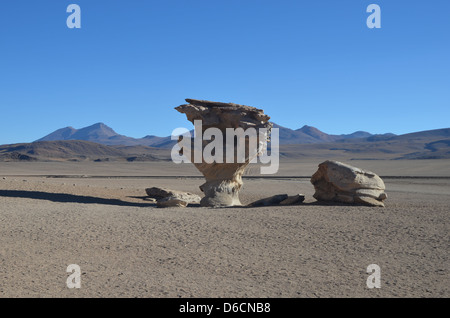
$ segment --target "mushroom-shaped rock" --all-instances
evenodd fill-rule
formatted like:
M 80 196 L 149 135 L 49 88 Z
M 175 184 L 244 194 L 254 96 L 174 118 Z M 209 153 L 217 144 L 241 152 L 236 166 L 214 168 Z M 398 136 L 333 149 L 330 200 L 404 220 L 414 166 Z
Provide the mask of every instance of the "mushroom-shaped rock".
M 311 181 L 315 189 L 314 197 L 319 201 L 332 201 L 353 204 L 360 204 L 372 206 L 384 206 L 383 201 L 388 197 L 385 193 L 385 185 L 382 179 L 374 173 L 336 161 L 325 161 L 319 165 L 318 171 L 312 176 Z
M 195 134 L 194 138 L 184 136 L 180 138 L 179 145 L 181 149 L 181 153 L 187 157 L 205 177 L 206 181 L 200 188 L 206 196 L 200 202 L 201 206 L 217 207 L 242 205 L 239 199 L 239 191 L 243 185 L 242 176 L 249 163 L 265 151 L 268 142 L 272 125 L 269 121 L 270 117 L 265 114 L 263 110 L 254 107 L 230 103 L 224 103 L 190 99 L 186 99 L 186 103 L 175 108 L 178 112 L 186 114 L 188 120 L 195 124 Z

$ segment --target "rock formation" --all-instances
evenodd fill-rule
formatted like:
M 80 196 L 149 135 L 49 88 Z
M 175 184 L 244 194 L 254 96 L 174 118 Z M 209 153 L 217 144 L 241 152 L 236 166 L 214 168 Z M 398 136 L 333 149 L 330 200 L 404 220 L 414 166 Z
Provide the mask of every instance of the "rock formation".
M 302 203 L 305 199 L 305 195 L 301 194 L 298 194 L 294 196 L 289 196 L 284 200 L 280 202 L 280 205 L 294 205 Z
M 247 205 L 247 207 L 259 207 L 264 206 L 285 205 L 294 205 L 302 203 L 305 199 L 305 195 L 299 194 L 293 196 L 289 196 L 286 194 L 278 194 L 280 195 L 275 195 L 267 198 L 261 199 Z
M 278 194 L 280 195 L 275 195 L 270 197 L 261 199 L 251 203 L 246 206 L 250 207 L 255 207 L 268 206 L 277 205 L 281 202 L 288 199 L 288 195 L 286 194 Z
M 199 148 L 192 137 L 187 144 L 184 136 L 179 142 L 182 152 L 196 167 L 204 176 L 207 182 L 200 186 L 205 196 L 201 201 L 202 206 L 218 207 L 225 206 L 240 206 L 239 191 L 243 185 L 242 176 L 247 165 L 265 150 L 272 126 L 269 122 L 270 117 L 264 114 L 263 110 L 248 106 L 231 103 L 224 103 L 190 99 L 185 99 L 188 103 L 174 108 L 180 112 L 186 114 L 188 120 L 195 124 L 195 121 L 201 121 L 201 131 L 196 130 L 196 136 L 204 136 L 205 131 L 212 127 L 212 132 L 221 133 L 220 137 L 216 135 L 208 140 L 202 137 Z M 216 146 L 219 140 L 223 147 L 221 160 L 208 161 L 204 158 L 205 148 L 210 149 L 213 142 Z M 242 135 L 235 137 L 231 141 L 226 136 L 230 129 L 234 130 L 240 128 L 244 131 L 256 131 L 256 143 L 252 143 L 248 136 Z M 245 150 L 245 155 L 238 158 L 238 148 L 242 149 L 242 145 Z M 229 154 L 230 146 L 233 153 Z
M 156 199 L 157 207 L 185 207 L 189 204 L 198 204 L 201 199 L 198 195 L 187 192 L 185 192 L 163 188 L 155 187 L 150 188 L 146 188 L 146 192 L 150 199 L 151 198 Z
M 353 204 L 360 204 L 372 206 L 384 206 L 383 202 L 387 197 L 384 191 L 385 185 L 383 181 L 379 176 L 372 172 L 363 170 L 337 161 L 325 161 L 319 165 L 318 171 L 312 176 L 311 181 L 315 189 L 314 197 L 319 201 L 332 201 Z

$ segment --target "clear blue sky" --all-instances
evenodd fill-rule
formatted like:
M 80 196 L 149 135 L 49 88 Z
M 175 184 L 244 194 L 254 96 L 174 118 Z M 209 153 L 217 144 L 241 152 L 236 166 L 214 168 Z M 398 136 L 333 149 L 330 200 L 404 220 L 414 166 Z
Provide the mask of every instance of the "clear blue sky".
M 450 127 L 450 0 L 327 0 L 158 0 L 68 0 L 1 0 L 0 8 L 0 144 L 33 141 L 59 128 L 70 126 L 80 128 L 102 121 L 123 135 L 142 137 L 150 134 L 164 136 L 169 135 L 175 127 L 191 127 L 184 116 L 173 109 L 189 98 L 239 103 L 262 108 L 279 125 L 295 129 L 307 124 L 333 134 L 350 133 L 359 129 L 375 133 L 393 132 L 399 134 L 422 130 Z M 381 6 L 381 29 L 368 29 L 366 8 L 371 2 Z M 81 7 L 81 29 L 68 29 L 66 8 L 73 2 Z

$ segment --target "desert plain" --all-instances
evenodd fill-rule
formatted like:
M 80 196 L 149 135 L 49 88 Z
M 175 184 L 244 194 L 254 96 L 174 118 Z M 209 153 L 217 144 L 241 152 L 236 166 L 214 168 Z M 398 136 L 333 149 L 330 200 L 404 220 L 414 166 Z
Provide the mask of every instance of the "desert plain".
M 291 206 L 207 208 L 194 205 L 186 208 L 159 208 L 146 198 L 145 188 L 156 186 L 202 194 L 199 187 L 204 181 L 199 172 L 190 164 L 177 165 L 170 162 L 0 162 L 0 297 L 154 297 L 267 297 L 272 298 L 327 297 L 449 297 L 449 260 L 450 160 L 362 160 L 348 163 L 372 171 L 383 177 L 388 197 L 385 208 L 318 203 L 313 197 L 314 189 L 309 179 L 321 161 L 297 159 L 281 162 L 279 174 L 261 177 L 257 166 L 249 166 L 240 195 L 243 205 L 277 194 L 304 194 L 306 198 L 303 204 Z M 81 288 L 69 289 L 65 283 L 70 274 L 66 270 L 71 263 L 81 267 Z M 377 264 L 381 270 L 381 288 L 367 288 L 367 266 Z

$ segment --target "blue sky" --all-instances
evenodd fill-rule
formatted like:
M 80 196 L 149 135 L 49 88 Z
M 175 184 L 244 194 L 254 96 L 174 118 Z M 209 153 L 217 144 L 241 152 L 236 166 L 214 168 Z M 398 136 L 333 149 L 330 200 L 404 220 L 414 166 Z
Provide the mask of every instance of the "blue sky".
M 1 0 L 0 8 L 0 144 L 33 141 L 59 128 L 70 126 L 80 128 L 102 121 L 122 134 L 138 138 L 149 134 L 167 136 L 177 127 L 191 127 L 185 116 L 173 109 L 189 98 L 239 103 L 262 108 L 279 125 L 295 129 L 307 124 L 333 134 L 349 133 L 360 130 L 376 133 L 392 132 L 399 134 L 423 130 L 450 127 L 450 1 L 384 0 L 309 0 L 162 0 L 158 1 L 118 0 L 26 0 Z M 68 29 L 66 8 L 71 2 L 81 6 L 81 29 Z M 368 29 L 366 8 L 371 2 L 381 6 L 381 29 Z

